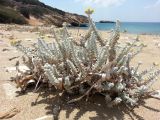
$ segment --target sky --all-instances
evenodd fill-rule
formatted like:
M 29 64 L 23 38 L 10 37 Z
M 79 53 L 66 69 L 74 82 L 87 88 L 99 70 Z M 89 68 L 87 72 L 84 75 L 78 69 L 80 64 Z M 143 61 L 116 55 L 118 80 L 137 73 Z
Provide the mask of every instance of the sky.
M 125 22 L 160 22 L 160 0 L 39 0 L 42 2 L 53 7 L 69 12 L 84 15 L 86 14 L 84 12 L 86 8 L 90 7 L 94 9 L 95 11 L 92 17 L 95 21 L 104 20 L 114 20 L 112 21 L 119 20 Z

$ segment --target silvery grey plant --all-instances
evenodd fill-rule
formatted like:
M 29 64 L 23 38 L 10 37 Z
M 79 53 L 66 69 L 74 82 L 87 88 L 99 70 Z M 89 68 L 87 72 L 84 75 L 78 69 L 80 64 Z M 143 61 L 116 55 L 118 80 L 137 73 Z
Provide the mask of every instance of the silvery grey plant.
M 85 97 L 89 97 L 90 94 L 99 93 L 105 96 L 106 103 L 110 106 L 117 105 L 123 102 L 128 105 L 133 106 L 137 105 L 139 100 L 142 98 L 150 95 L 150 88 L 153 83 L 157 80 L 156 77 L 160 74 L 160 70 L 156 70 L 154 66 L 150 68 L 140 72 L 138 70 L 142 63 L 138 63 L 138 65 L 134 67 L 130 65 L 131 60 L 139 53 L 140 53 L 144 46 L 143 44 L 139 44 L 139 41 L 135 39 L 133 42 L 121 43 L 118 42 L 120 35 L 120 23 L 118 20 L 115 27 L 110 37 L 106 40 L 103 40 L 96 28 L 96 26 L 89 15 L 89 29 L 87 34 L 78 42 L 70 35 L 65 24 L 61 30 L 57 32 L 52 27 L 52 32 L 54 36 L 54 40 L 50 43 L 48 43 L 42 39 L 38 39 L 38 41 L 34 48 L 27 48 L 23 46 L 18 42 L 13 45 L 25 54 L 29 62 L 24 61 L 31 64 L 27 64 L 31 71 L 30 74 L 34 75 L 34 79 L 38 82 L 38 80 L 44 81 L 53 86 L 57 89 L 64 90 L 68 92 L 74 92 L 75 88 L 79 91 L 80 97 L 73 99 L 67 102 L 70 103 L 75 102 Z M 30 75 L 27 73 L 22 76 L 20 80 L 28 75 Z M 84 86 L 87 85 L 87 87 Z

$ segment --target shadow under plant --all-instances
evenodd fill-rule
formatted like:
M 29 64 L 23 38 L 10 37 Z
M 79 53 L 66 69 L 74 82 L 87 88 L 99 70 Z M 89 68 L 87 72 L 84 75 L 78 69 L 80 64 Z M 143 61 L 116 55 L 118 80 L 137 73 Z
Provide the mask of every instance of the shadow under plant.
M 89 97 L 88 101 L 87 102 L 85 98 L 78 102 L 68 104 L 67 101 L 76 96 L 78 95 L 73 95 L 66 93 L 58 92 L 53 88 L 49 90 L 48 91 L 48 87 L 44 86 L 43 86 L 37 91 L 35 92 L 39 94 L 39 95 L 31 104 L 31 106 L 34 106 L 40 104 L 45 104 L 48 106 L 44 108 L 46 109 L 46 115 L 53 115 L 54 120 L 62 119 L 69 120 L 121 120 L 125 119 L 125 115 L 129 115 L 129 119 L 133 120 L 137 119 L 140 120 L 144 120 L 144 118 L 143 117 L 136 114 L 133 109 L 128 108 L 125 104 L 122 104 L 118 106 L 111 107 L 111 108 L 107 106 L 106 102 L 103 95 L 97 94 L 96 94 Z M 149 106 L 146 106 L 144 100 L 140 100 L 142 101 L 139 101 L 139 105 L 137 107 L 143 106 L 145 108 L 155 112 L 160 112 L 160 110 L 158 109 L 153 108 Z M 19 93 L 17 97 L 23 95 L 25 95 L 25 93 Z M 30 89 L 25 92 L 31 92 L 32 90 Z

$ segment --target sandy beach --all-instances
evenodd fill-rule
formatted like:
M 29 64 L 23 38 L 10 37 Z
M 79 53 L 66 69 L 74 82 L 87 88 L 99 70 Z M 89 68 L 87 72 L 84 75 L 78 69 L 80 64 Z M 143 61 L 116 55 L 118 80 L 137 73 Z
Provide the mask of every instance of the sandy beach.
M 42 92 L 40 97 L 38 98 L 36 106 L 33 104 L 36 100 L 40 92 L 28 92 L 27 94 L 21 95 L 18 94 L 19 89 L 17 89 L 15 83 L 11 82 L 10 77 L 15 77 L 15 71 L 6 71 L 6 67 L 14 67 L 17 60 L 21 61 L 21 57 L 23 54 L 18 51 L 10 45 L 10 41 L 14 39 L 17 40 L 22 40 L 22 43 L 26 46 L 30 46 L 37 41 L 39 35 L 34 27 L 13 26 L 8 26 L 1 24 L 0 27 L 0 106 L 1 104 L 0 111 L 0 116 L 15 107 L 18 111 L 15 116 L 14 116 L 7 120 L 35 120 L 38 118 L 45 116 L 43 120 L 48 120 L 52 119 L 51 114 L 52 116 L 52 106 L 56 104 L 56 100 L 55 91 L 51 92 Z M 160 120 L 160 100 L 155 99 L 151 98 L 143 101 L 146 103 L 142 102 L 138 108 L 134 108 L 132 111 L 128 111 L 124 106 L 120 106 L 112 108 L 107 107 L 104 100 L 99 96 L 92 96 L 88 103 L 84 101 L 79 102 L 75 104 L 68 105 L 63 103 L 64 104 L 62 110 L 60 111 L 59 118 L 61 120 Z M 139 35 L 139 39 L 145 46 L 142 52 L 136 56 L 132 62 L 132 65 L 136 65 L 141 60 L 143 64 L 140 70 L 144 70 L 145 68 L 149 68 L 154 62 L 160 69 L 160 35 Z M 121 33 L 120 42 L 124 42 L 132 40 L 138 36 L 135 34 Z M 76 35 L 84 35 L 87 30 L 69 29 L 69 31 L 76 39 L 80 39 Z M 46 41 L 51 42 L 54 38 L 49 34 L 44 32 L 44 36 Z M 158 77 L 158 81 L 152 86 L 154 90 L 160 89 L 160 77 Z M 107 39 L 109 37 L 110 33 L 106 31 L 101 31 L 100 33 L 102 37 Z

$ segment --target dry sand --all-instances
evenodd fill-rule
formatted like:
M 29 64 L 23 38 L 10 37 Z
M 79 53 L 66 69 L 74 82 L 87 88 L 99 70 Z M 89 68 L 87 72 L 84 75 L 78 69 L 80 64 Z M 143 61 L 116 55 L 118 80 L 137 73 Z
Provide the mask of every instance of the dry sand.
M 46 120 L 51 120 L 53 117 L 47 117 L 48 115 L 52 115 L 52 109 L 56 102 L 55 91 L 50 91 L 53 93 L 49 95 L 49 92 L 42 92 L 42 94 L 37 101 L 36 105 L 33 104 L 38 96 L 39 92 L 38 93 L 28 92 L 27 94 L 21 95 L 17 94 L 18 89 L 15 88 L 15 84 L 9 81 L 11 76 L 15 76 L 15 72 L 10 73 L 5 71 L 5 68 L 8 67 L 14 66 L 16 61 L 21 59 L 20 57 L 10 61 L 8 60 L 13 57 L 22 56 L 22 53 L 18 52 L 15 48 L 11 47 L 9 42 L 9 38 L 13 37 L 15 39 L 23 40 L 24 45 L 30 45 L 35 42 L 38 37 L 36 33 L 16 31 L 16 29 L 9 31 L 5 31 L 4 29 L 0 29 L 0 115 L 13 108 L 17 108 L 20 112 L 19 112 L 13 117 L 8 120 L 34 120 L 41 117 Z M 60 112 L 59 119 L 62 120 L 131 120 L 160 120 L 160 100 L 154 99 L 150 99 L 144 100 L 145 104 L 142 102 L 139 107 L 132 110 L 133 111 L 129 111 L 123 106 L 112 108 L 108 108 L 105 103 L 105 102 L 101 96 L 97 96 L 91 98 L 87 104 L 84 100 L 75 104 L 69 105 L 63 105 L 62 109 Z M 140 41 L 146 45 L 147 45 L 141 53 L 135 57 L 131 64 L 135 64 L 139 61 L 143 62 L 141 70 L 151 66 L 154 62 L 160 66 L 160 36 L 156 35 L 140 35 Z M 131 34 L 126 34 L 122 33 L 120 42 L 128 41 L 131 39 L 135 39 L 137 35 Z M 73 29 L 69 31 L 76 37 L 77 34 L 83 34 L 87 31 L 81 29 L 78 33 L 78 29 L 73 30 Z M 154 89 L 160 89 L 160 76 L 157 82 L 153 86 Z M 109 36 L 109 33 L 102 31 L 101 33 L 104 38 L 108 38 L 106 37 Z M 47 41 L 51 41 L 53 38 L 47 38 Z M 49 90 L 44 90 L 47 91 Z

